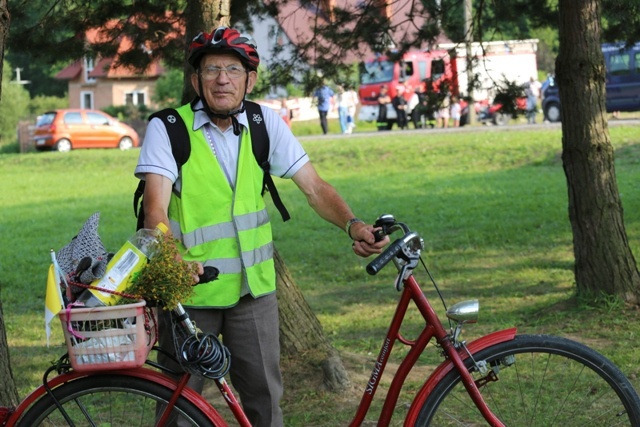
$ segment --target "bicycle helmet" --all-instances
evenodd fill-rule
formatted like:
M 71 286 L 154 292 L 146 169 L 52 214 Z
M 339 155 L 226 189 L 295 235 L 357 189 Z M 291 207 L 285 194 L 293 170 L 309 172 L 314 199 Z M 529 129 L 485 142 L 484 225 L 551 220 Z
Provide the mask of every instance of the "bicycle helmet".
M 220 26 L 211 33 L 202 32 L 195 37 L 190 44 L 188 61 L 196 70 L 203 55 L 210 53 L 235 53 L 250 70 L 256 71 L 260 62 L 260 60 L 257 50 L 257 45 L 254 39 L 248 34 L 241 33 L 237 30 L 223 26 Z

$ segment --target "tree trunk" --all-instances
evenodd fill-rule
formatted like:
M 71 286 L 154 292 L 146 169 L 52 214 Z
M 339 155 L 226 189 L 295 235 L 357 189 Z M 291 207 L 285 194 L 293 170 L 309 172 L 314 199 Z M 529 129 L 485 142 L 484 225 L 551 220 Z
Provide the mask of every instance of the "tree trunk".
M 0 407 L 15 407 L 19 401 L 10 364 L 9 350 L 3 318 L 2 304 L 0 300 L 0 378 L 3 378 L 0 382 Z
M 0 396 L 0 406 L 10 407 L 18 404 L 18 397 L 10 364 L 9 351 L 2 311 L 2 303 L 0 300 Z M 7 6 L 7 0 L 0 0 L 0 81 L 2 81 L 4 54 L 6 42 L 9 30 L 10 20 L 10 15 Z M 1 86 L 0 88 L 0 100 L 1 98 Z
M 343 391 L 349 384 L 348 375 L 336 350 L 325 337 L 320 323 L 307 303 L 299 289 L 295 284 L 284 262 L 276 250 L 274 254 L 274 258 L 277 276 L 277 292 L 279 308 L 280 330 L 280 341 L 283 354 L 290 356 L 304 355 L 306 359 L 313 363 L 317 363 L 322 367 L 324 383 L 328 390 L 335 391 Z
M 560 49 L 556 64 L 556 76 L 560 90 L 561 104 L 567 107 L 562 109 L 562 158 L 568 186 L 569 216 L 572 228 L 575 260 L 575 276 L 578 294 L 593 298 L 603 294 L 621 296 L 627 302 L 638 303 L 640 295 L 640 276 L 632 253 L 629 247 L 623 220 L 623 211 L 617 185 L 614 164 L 614 153 L 609 134 L 605 104 L 605 67 L 600 45 L 601 27 L 600 0 L 560 0 L 559 5 L 559 29 Z

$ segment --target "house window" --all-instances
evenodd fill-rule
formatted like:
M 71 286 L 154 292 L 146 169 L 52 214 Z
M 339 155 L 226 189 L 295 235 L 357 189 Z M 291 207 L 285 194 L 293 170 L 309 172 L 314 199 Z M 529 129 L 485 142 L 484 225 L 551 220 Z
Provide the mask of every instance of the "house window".
M 85 81 L 88 83 L 95 83 L 96 79 L 94 77 L 90 77 L 89 74 L 93 71 L 94 67 L 94 58 L 84 57 L 84 64 Z
M 82 109 L 94 109 L 93 94 L 93 92 L 86 91 L 82 91 L 80 95 L 81 99 L 80 100 L 80 105 Z
M 133 92 L 129 92 L 125 93 L 125 105 L 146 105 L 146 94 L 145 92 L 137 91 L 131 91 Z

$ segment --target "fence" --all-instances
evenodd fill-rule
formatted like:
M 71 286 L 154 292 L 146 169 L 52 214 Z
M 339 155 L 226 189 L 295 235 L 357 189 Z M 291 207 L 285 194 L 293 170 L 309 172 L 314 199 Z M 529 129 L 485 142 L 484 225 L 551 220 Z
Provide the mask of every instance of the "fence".
M 20 154 L 34 150 L 33 134 L 34 126 L 32 121 L 20 121 L 18 124 L 17 133 L 20 150 Z

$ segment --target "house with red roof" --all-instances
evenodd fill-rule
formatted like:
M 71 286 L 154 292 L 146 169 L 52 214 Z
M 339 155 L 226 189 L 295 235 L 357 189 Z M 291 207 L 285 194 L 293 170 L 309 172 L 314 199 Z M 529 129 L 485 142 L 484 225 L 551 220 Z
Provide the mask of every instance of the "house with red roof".
M 121 36 L 118 41 L 118 49 L 114 57 L 98 58 L 92 58 L 86 57 L 76 61 L 59 72 L 54 78 L 68 81 L 69 108 L 101 109 L 111 106 L 136 105 L 145 105 L 152 109 L 156 107 L 152 100 L 156 81 L 162 75 L 164 71 L 160 61 L 154 61 L 143 71 L 118 64 L 117 57 L 120 53 L 129 51 L 133 48 L 131 40 L 125 36 Z M 89 44 L 103 41 L 106 36 L 102 29 L 93 29 L 86 32 L 86 39 Z M 148 49 L 144 46 L 140 46 L 141 50 Z

